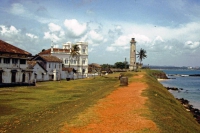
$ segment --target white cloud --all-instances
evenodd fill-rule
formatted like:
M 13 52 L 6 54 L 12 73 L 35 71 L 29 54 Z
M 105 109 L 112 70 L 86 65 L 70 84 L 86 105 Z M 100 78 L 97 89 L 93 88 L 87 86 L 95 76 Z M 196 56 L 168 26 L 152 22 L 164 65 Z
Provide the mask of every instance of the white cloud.
M 120 47 L 128 45 L 130 41 L 130 37 L 128 36 L 123 35 L 119 37 L 112 45 L 113 46 L 119 46 Z
M 5 36 L 9 37 L 16 36 L 20 31 L 21 33 L 21 30 L 17 30 L 14 26 L 7 27 L 3 25 L 0 25 L 0 33 Z
M 115 47 L 109 46 L 106 48 L 106 51 L 115 51 L 117 49 Z
M 146 44 L 151 43 L 151 38 L 150 40 L 147 36 L 139 34 L 133 33 L 131 34 L 129 34 L 125 35 L 125 34 L 118 37 L 114 43 L 113 42 L 112 46 L 120 47 L 124 47 L 127 46 L 125 47 L 129 46 L 131 38 L 135 38 L 137 43 L 141 45 L 142 45 Z
M 104 37 L 95 31 L 93 30 L 89 32 L 89 35 L 92 40 L 97 43 L 99 43 L 103 41 L 104 39 Z
M 165 41 L 161 38 L 163 37 L 157 36 L 155 36 L 157 37 L 153 40 L 152 45 L 158 45 L 163 43 Z
M 54 41 L 52 42 L 57 42 L 57 43 L 65 40 L 65 33 L 62 29 L 61 26 L 57 25 L 53 23 L 49 23 L 48 25 L 49 31 L 44 32 L 44 37 L 42 38 L 49 40 Z
M 44 39 L 48 39 L 54 42 L 59 42 L 60 40 L 60 39 L 56 34 L 48 32 L 45 32 L 44 35 L 43 39 L 44 37 Z
M 53 23 L 49 23 L 48 26 L 49 26 L 49 30 L 52 32 L 56 31 L 60 31 L 61 29 L 61 27 L 60 26 Z
M 198 48 L 200 46 L 200 42 L 196 42 L 189 41 L 185 42 L 184 48 L 185 46 L 185 48 L 194 49 Z
M 64 24 L 66 28 L 71 35 L 76 37 L 80 37 L 82 35 L 87 31 L 87 27 L 86 23 L 80 24 L 76 19 L 72 19 L 70 20 L 66 19 L 64 22 Z
M 26 37 L 27 36 L 33 39 L 37 39 L 39 37 L 30 33 L 26 33 Z

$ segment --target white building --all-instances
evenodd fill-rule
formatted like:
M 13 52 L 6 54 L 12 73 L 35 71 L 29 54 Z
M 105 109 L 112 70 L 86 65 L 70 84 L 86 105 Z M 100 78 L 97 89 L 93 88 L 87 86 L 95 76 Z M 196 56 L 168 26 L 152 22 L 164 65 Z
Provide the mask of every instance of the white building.
M 75 58 L 71 58 L 70 54 L 71 50 L 73 44 L 69 42 L 68 42 L 64 44 L 63 44 L 62 48 L 54 48 L 52 45 L 50 49 L 44 50 L 38 54 L 41 55 L 48 55 L 55 56 L 62 60 L 63 68 L 74 68 L 72 69 L 76 71 L 76 75 L 75 73 L 74 78 L 80 78 L 87 77 L 88 69 L 88 43 L 84 42 L 78 42 L 74 45 L 78 45 L 80 49 L 79 52 L 80 53 L 79 58 L 73 57 Z M 66 73 L 67 72 L 61 72 L 64 74 L 61 76 L 63 80 L 69 77 Z
M 27 64 L 30 66 L 28 67 L 33 69 L 33 73 L 35 82 L 40 81 L 46 81 L 50 79 L 47 79 L 47 78 L 46 74 L 47 76 L 47 71 L 39 62 L 35 61 L 27 61 Z
M 62 63 L 62 60 L 61 60 L 55 56 L 47 55 L 36 55 L 33 59 L 32 57 L 32 61 L 37 61 L 39 65 L 36 65 L 32 68 L 34 68 L 33 72 L 35 77 L 33 78 L 39 81 L 40 80 L 44 81 L 53 80 L 61 80 Z M 43 75 L 42 76 L 42 77 L 39 76 Z
M 28 57 L 32 55 L 30 53 L 12 45 L 8 43 L 1 40 L 0 41 L 0 82 L 1 86 L 12 84 L 13 85 L 19 85 L 19 84 L 23 85 L 27 83 L 29 83 L 29 84 L 34 82 L 33 80 L 32 69 L 29 69 L 28 65 L 27 64 Z

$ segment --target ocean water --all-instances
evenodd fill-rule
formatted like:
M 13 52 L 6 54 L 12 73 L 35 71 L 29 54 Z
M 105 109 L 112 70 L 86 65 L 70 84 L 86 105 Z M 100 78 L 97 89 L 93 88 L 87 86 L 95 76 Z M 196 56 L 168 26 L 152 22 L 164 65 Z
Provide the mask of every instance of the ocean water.
M 184 90 L 176 91 L 168 90 L 175 96 L 173 97 L 179 98 L 183 98 L 189 100 L 190 104 L 192 104 L 194 108 L 196 108 L 200 109 L 200 76 L 190 76 L 188 75 L 195 74 L 200 74 L 200 70 L 183 70 L 175 69 L 177 70 L 172 69 L 172 70 L 163 69 L 162 71 L 166 73 L 169 78 L 172 78 L 167 80 L 159 81 L 164 85 L 162 86 L 169 87 L 174 87 L 181 88 Z

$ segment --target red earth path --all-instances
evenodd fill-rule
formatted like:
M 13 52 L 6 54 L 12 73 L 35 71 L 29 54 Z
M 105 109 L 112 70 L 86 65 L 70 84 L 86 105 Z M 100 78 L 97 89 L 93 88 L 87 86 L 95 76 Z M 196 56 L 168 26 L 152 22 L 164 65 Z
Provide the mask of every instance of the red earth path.
M 138 82 L 134 82 L 130 83 L 127 87 L 120 87 L 105 98 L 101 99 L 97 104 L 92 107 L 91 107 L 93 111 L 95 114 L 86 124 L 79 126 L 71 124 L 65 124 L 60 133 L 69 133 L 67 132 L 74 133 L 122 133 L 143 132 L 159 132 L 159 129 L 157 128 L 155 123 L 147 118 L 142 116 L 142 115 L 146 114 L 147 116 L 149 113 L 148 108 L 144 105 L 147 100 L 149 99 L 145 98 L 147 97 L 141 96 L 142 91 L 146 89 L 147 85 L 143 82 L 137 81 Z M 135 76 L 134 78 L 142 78 L 142 74 L 141 72 L 139 76 Z

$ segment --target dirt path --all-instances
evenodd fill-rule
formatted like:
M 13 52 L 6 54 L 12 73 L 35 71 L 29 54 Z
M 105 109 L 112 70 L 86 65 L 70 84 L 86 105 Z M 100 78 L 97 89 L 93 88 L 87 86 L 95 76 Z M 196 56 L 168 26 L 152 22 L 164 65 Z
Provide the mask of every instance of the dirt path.
M 147 99 L 146 97 L 141 96 L 142 91 L 146 88 L 147 88 L 147 84 L 140 82 L 132 82 L 126 87 L 122 87 L 113 92 L 105 98 L 100 100 L 94 107 L 91 107 L 94 112 L 96 115 L 91 118 L 90 119 L 88 123 L 80 126 L 67 124 L 65 125 L 60 133 L 64 133 L 68 132 L 73 133 L 120 133 L 141 132 L 159 132 L 154 122 L 142 116 L 142 114 L 149 114 L 148 109 L 144 105 Z M 142 74 L 138 75 L 140 76 L 134 77 L 135 78 L 142 78 Z

